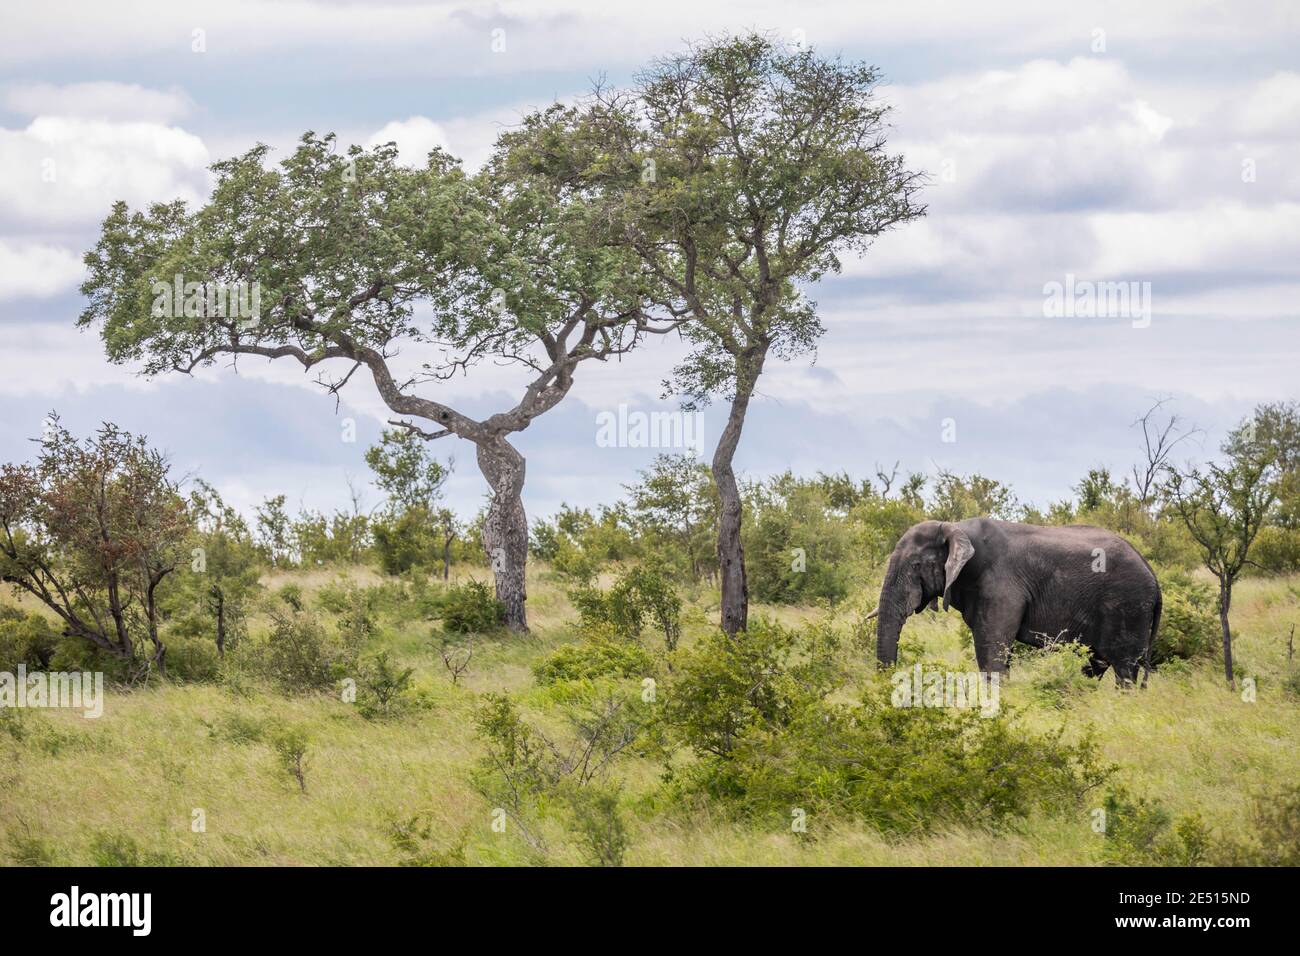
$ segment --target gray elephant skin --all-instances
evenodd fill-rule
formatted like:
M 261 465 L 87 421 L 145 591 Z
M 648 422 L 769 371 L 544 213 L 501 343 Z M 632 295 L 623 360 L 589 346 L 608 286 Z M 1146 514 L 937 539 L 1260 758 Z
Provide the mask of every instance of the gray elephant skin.
M 1013 640 L 1037 647 L 1077 640 L 1091 651 L 1085 673 L 1099 677 L 1112 667 L 1121 687 L 1135 681 L 1140 663 L 1149 673 L 1151 645 L 1158 627 L 1162 604 L 1160 585 L 1150 565 L 1126 540 L 1105 529 L 1080 525 L 1047 527 L 983 518 L 955 522 L 925 521 L 914 525 L 901 537 L 888 562 L 877 611 L 877 657 L 882 666 L 895 664 L 903 621 L 942 598 L 944 609 L 957 608 L 972 632 L 979 669 L 984 672 L 1006 672 Z

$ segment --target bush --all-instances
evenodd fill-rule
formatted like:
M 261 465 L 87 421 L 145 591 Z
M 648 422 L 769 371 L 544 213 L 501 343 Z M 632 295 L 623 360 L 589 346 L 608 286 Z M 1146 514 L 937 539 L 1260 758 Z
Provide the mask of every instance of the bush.
M 1254 798 L 1244 839 L 1212 834 L 1197 813 L 1187 814 L 1176 819 L 1157 801 L 1131 797 L 1122 786 L 1108 794 L 1105 803 L 1105 841 L 1102 857 L 1108 862 L 1125 865 L 1196 866 L 1300 866 L 1300 785 L 1288 783 L 1273 791 L 1259 794 Z
M 708 797 L 740 816 L 788 822 L 792 809 L 857 819 L 889 833 L 928 831 L 948 823 L 993 827 L 1040 811 L 1053 813 L 1074 805 L 1110 776 L 1089 736 L 1067 744 L 1063 729 L 1041 734 L 1026 730 L 1006 707 L 991 717 L 976 709 L 893 706 L 890 681 L 873 676 L 856 706 L 831 702 L 842 676 L 833 661 L 838 642 L 828 629 L 802 636 L 764 623 L 734 641 L 719 635 L 703 641 L 679 660 L 679 677 L 667 688 L 663 715 L 670 734 L 692 748 L 699 760 L 670 778 L 666 795 L 672 802 L 693 796 Z
M 302 589 L 297 583 L 286 583 L 276 593 L 277 598 L 295 612 L 300 612 L 304 610 L 304 603 Z
M 665 645 L 669 651 L 675 650 L 680 636 L 680 619 L 681 601 L 671 583 L 658 572 L 641 567 L 634 567 L 623 572 L 607 592 L 590 587 L 581 587 L 570 592 L 570 597 L 579 612 L 582 627 L 587 630 L 607 630 L 623 640 L 634 640 L 640 637 L 648 617 L 664 635 Z
M 471 580 L 462 585 L 454 586 L 448 589 L 440 601 L 439 614 L 444 630 L 453 633 L 489 633 L 500 628 L 504 624 L 505 614 L 504 606 L 498 601 L 492 588 L 485 583 Z
M 633 642 L 613 640 L 596 632 L 582 642 L 559 647 L 534 667 L 534 673 L 539 683 L 549 686 L 563 681 L 590 680 L 607 676 L 626 678 L 640 678 L 652 673 L 654 666 L 653 657 L 640 645 Z
M 321 690 L 329 686 L 348 669 L 348 656 L 336 640 L 332 639 L 314 615 L 300 612 L 275 612 L 272 616 L 272 628 L 266 640 L 251 650 L 251 656 L 256 670 L 286 691 L 302 693 Z
M 568 790 L 567 797 L 572 819 L 571 827 L 577 837 L 584 856 L 590 865 L 605 867 L 622 866 L 628 843 L 628 837 L 619 806 L 619 790 L 607 787 L 590 786 Z
M 1217 610 L 1218 598 L 1213 588 L 1180 572 L 1164 572 L 1161 582 L 1163 607 L 1160 625 L 1152 651 L 1152 665 L 1158 665 L 1175 658 L 1186 660 L 1215 657 L 1222 645 L 1222 633 Z
M 731 639 L 722 631 L 711 632 L 677 660 L 677 675 L 670 687 L 665 705 L 665 721 L 678 739 L 698 753 L 725 758 L 747 737 L 787 724 L 799 710 L 830 692 L 839 676 L 832 657 L 838 646 L 829 632 L 818 632 L 810 639 L 761 618 L 753 618 L 748 632 Z
M 1293 573 L 1300 569 L 1300 529 L 1275 526 L 1268 526 L 1261 529 L 1251 547 L 1251 558 L 1261 568 L 1270 573 Z
M 816 482 L 798 479 L 787 473 L 750 489 L 746 502 L 752 517 L 744 523 L 742 534 L 750 594 L 753 600 L 790 604 L 807 603 L 818 600 L 837 602 L 848 596 L 849 568 L 854 551 L 853 534 L 848 522 L 830 508 L 827 491 Z
M 1283 866 L 1288 867 L 1300 866 L 1300 784 L 1288 783 L 1274 791 L 1257 795 L 1252 802 L 1251 819 L 1252 831 L 1248 840 L 1243 842 L 1225 841 L 1219 862 L 1225 865 Z
M 59 634 L 45 617 L 6 606 L 0 606 L 0 671 L 16 672 L 20 663 L 30 671 L 48 670 L 59 642 Z
M 426 569 L 441 563 L 442 541 L 435 535 L 432 517 L 425 508 L 417 507 L 403 511 L 400 515 L 387 517 L 374 523 L 373 528 L 374 548 L 384 572 L 391 575 L 400 575 L 416 569 Z
M 407 708 L 410 702 L 409 695 L 414 668 L 401 668 L 391 664 L 388 651 L 383 651 L 363 663 L 358 684 L 359 693 L 357 702 L 360 713 L 367 719 L 386 719 L 396 716 Z
M 221 661 L 214 643 L 207 639 L 170 635 L 167 639 L 167 648 L 165 661 L 168 677 L 174 680 L 190 682 L 212 682 L 219 678 L 221 671 Z
M 271 737 L 271 745 L 284 771 L 294 778 L 303 794 L 307 792 L 305 777 L 306 769 L 306 759 L 309 743 L 308 734 L 299 726 L 284 726 L 276 730 Z
M 508 810 L 513 825 L 536 854 L 547 850 L 537 822 L 558 806 L 567 806 L 571 812 L 570 821 L 590 858 L 601 863 L 620 861 L 627 841 L 612 791 L 597 793 L 616 758 L 637 740 L 648 721 L 644 706 L 635 698 L 609 695 L 590 701 L 584 708 L 568 712 L 569 739 L 554 739 L 527 722 L 507 695 L 487 694 L 475 715 L 476 729 L 486 751 L 473 775 L 475 786 L 491 805 Z
M 383 593 L 380 589 L 363 588 L 352 582 L 342 582 L 321 588 L 317 601 L 323 608 L 335 616 L 338 632 L 343 644 L 357 652 L 374 636 L 378 629 L 378 611 Z
M 467 865 L 465 850 L 466 836 L 462 833 L 456 844 L 444 849 L 435 843 L 434 834 L 439 829 L 431 813 L 426 811 L 401 819 L 392 820 L 388 828 L 389 842 L 402 857 L 399 865 L 409 867 L 462 867 Z

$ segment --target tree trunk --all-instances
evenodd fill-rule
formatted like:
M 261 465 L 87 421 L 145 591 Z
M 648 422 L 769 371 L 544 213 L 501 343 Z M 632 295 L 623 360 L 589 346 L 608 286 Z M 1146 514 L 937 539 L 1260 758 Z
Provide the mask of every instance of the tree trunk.
M 747 369 L 742 358 L 737 360 L 738 371 L 735 396 L 732 401 L 727 422 L 716 448 L 712 463 L 712 473 L 719 496 L 719 519 L 717 548 L 721 589 L 721 627 L 729 637 L 747 629 L 748 599 L 747 581 L 741 537 L 742 511 L 741 499 L 733 468 L 733 460 L 741 435 L 749 402 L 762 364 L 761 356 L 753 369 Z
M 449 517 L 444 519 L 443 573 L 443 579 L 445 583 L 449 580 L 451 557 L 451 545 L 454 539 L 454 535 L 451 528 L 451 519 Z
M 211 591 L 215 606 L 216 623 L 217 627 L 216 636 L 216 644 L 219 657 L 224 657 L 224 649 L 226 638 L 225 606 L 224 595 L 219 586 L 214 585 Z
M 525 460 L 505 439 L 498 438 L 490 443 L 477 443 L 477 460 L 481 471 L 493 490 L 493 495 L 483 527 L 482 541 L 494 574 L 496 595 L 505 608 L 505 625 L 515 633 L 527 633 L 525 576 L 528 541 L 527 520 L 522 501 L 522 492 L 525 475 Z
M 1220 579 L 1220 620 L 1222 631 L 1225 676 L 1230 687 L 1235 688 L 1235 679 L 1233 665 L 1230 628 L 1228 615 L 1230 607 L 1232 585 L 1231 581 Z

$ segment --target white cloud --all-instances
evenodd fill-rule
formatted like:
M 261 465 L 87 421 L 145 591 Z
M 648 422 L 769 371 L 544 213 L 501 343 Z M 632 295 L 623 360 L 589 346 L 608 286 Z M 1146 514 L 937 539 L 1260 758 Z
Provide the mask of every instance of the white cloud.
M 0 301 L 22 298 L 43 298 L 70 291 L 80 282 L 84 271 L 80 256 L 69 250 L 50 245 L 0 239 Z
M 192 111 L 193 103 L 183 92 L 175 89 L 164 91 L 150 89 L 139 85 L 105 81 L 60 85 L 44 83 L 15 84 L 4 90 L 3 101 L 7 109 L 28 116 L 51 115 L 115 121 L 134 120 L 149 120 L 166 123 L 184 117 Z
M 181 198 L 194 203 L 207 195 L 209 153 L 200 138 L 180 128 L 148 122 L 113 122 L 66 117 L 42 116 L 22 130 L 0 129 L 0 215 L 11 223 L 17 221 L 47 229 L 96 223 L 105 216 L 112 202 L 121 198 L 136 207 L 152 202 Z
M 408 166 L 423 167 L 430 152 L 436 148 L 450 152 L 450 144 L 446 135 L 440 126 L 424 116 L 415 116 L 403 121 L 393 121 L 388 123 L 370 137 L 365 146 L 372 147 L 392 142 L 397 145 L 399 162 Z

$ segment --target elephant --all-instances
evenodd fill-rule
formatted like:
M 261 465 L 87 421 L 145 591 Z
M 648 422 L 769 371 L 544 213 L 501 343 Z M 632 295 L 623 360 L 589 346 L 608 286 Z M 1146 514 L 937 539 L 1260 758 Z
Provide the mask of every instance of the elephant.
M 1120 687 L 1132 685 L 1142 664 L 1144 687 L 1150 670 L 1150 654 L 1162 611 L 1161 589 L 1151 566 L 1126 540 L 1105 529 L 1083 525 L 1049 527 L 977 517 L 955 522 L 928 520 L 914 525 L 901 537 L 889 560 L 878 606 L 867 618 L 877 617 L 877 659 L 883 667 L 895 664 L 904 619 L 928 606 L 958 609 L 972 633 L 979 670 L 1006 677 L 1013 640 L 1037 647 L 1075 640 L 1088 648 L 1091 657 L 1083 673 L 1099 678 L 1112 666 Z

